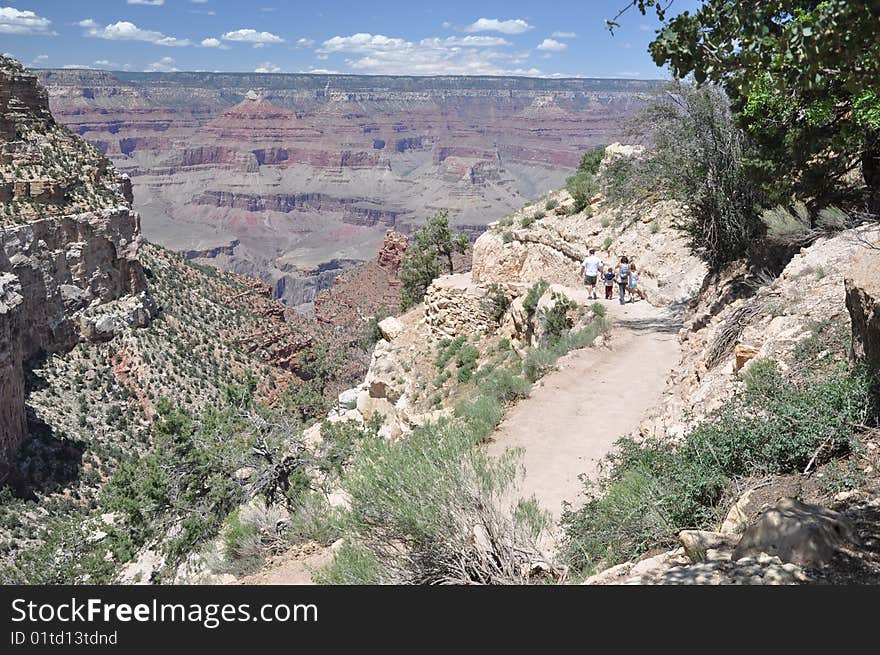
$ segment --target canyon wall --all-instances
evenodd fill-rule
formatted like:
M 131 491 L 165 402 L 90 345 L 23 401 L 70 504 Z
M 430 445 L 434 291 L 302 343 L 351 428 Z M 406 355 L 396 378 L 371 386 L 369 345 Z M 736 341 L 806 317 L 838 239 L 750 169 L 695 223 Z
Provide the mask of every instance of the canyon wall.
M 108 339 L 122 324 L 146 325 L 154 311 L 143 269 L 136 256 L 141 243 L 138 215 L 130 207 L 130 186 L 99 153 L 52 120 L 46 94 L 34 76 L 26 74 L 16 63 L 4 57 L 0 61 L 0 148 L 5 155 L 0 164 L 0 188 L 14 188 L 14 197 L 5 199 L 0 212 L 0 373 L 0 476 L 27 432 L 24 369 L 27 360 L 42 353 L 70 351 L 81 339 Z M 52 193 L 34 192 L 39 179 L 41 188 L 58 190 Z M 68 171 L 59 185 L 59 165 Z
M 59 70 L 38 72 L 48 88 L 52 110 L 59 120 L 91 142 L 133 180 L 146 238 L 175 250 L 210 253 L 235 241 L 239 244 L 219 257 L 199 257 L 200 262 L 260 277 L 265 283 L 285 285 L 275 293 L 291 306 L 309 306 L 314 290 L 325 284 L 309 273 L 333 259 L 368 260 L 380 246 L 386 230 L 411 231 L 435 212 L 448 209 L 452 223 L 476 238 L 488 223 L 563 184 L 585 150 L 616 139 L 621 119 L 631 114 L 658 85 L 651 81 L 477 77 L 416 77 L 181 73 L 161 74 Z M 304 275 L 301 285 L 290 276 Z

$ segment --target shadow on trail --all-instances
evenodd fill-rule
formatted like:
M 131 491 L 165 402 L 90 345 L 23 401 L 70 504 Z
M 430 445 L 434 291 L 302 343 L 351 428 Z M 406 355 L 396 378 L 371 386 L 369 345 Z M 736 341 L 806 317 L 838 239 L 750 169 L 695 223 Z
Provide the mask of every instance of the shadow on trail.
M 625 317 L 615 317 L 614 321 L 615 325 L 629 329 L 638 332 L 647 332 L 677 334 L 682 326 L 682 321 L 676 317 L 627 318 Z

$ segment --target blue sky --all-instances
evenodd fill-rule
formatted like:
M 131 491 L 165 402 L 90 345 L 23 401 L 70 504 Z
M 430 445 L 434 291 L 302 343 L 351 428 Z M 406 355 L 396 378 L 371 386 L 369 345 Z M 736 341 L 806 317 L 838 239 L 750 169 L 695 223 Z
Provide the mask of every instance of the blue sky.
M 651 60 L 646 48 L 658 24 L 655 16 L 629 11 L 612 37 L 604 27 L 604 18 L 612 18 L 627 0 L 590 0 L 479 2 L 455 0 L 433 3 L 422 0 L 290 2 L 275 0 L 91 0 L 87 2 L 64 0 L 0 0 L 0 51 L 9 53 L 31 67 L 80 67 L 140 71 L 195 70 L 257 72 L 329 72 L 367 74 L 465 74 L 612 77 L 651 79 L 667 76 Z M 675 0 L 672 13 L 695 8 L 697 0 Z

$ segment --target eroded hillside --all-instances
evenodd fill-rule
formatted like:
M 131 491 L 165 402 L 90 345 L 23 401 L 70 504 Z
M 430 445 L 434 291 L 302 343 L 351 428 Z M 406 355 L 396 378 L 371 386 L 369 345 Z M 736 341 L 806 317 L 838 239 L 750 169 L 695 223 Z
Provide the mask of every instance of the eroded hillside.
M 53 70 L 40 72 L 58 119 L 91 142 L 131 176 L 135 187 L 135 208 L 143 215 L 145 237 L 174 250 L 189 251 L 197 260 L 267 281 L 287 304 L 307 309 L 317 292 L 354 261 L 370 260 L 388 228 L 407 232 L 437 210 L 448 209 L 456 226 L 476 236 L 486 223 L 561 185 L 587 147 L 613 140 L 620 119 L 635 110 L 656 84 L 629 80 L 564 80 L 469 77 L 430 78 L 317 75 L 256 75 L 195 73 L 145 74 Z

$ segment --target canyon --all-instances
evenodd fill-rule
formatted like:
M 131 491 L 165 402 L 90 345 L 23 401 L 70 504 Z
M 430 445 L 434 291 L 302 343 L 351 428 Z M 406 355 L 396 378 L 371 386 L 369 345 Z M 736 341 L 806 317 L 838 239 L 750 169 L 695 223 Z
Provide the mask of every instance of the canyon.
M 452 224 L 475 239 L 489 223 L 563 184 L 587 148 L 617 140 L 622 122 L 657 88 L 658 82 L 608 79 L 549 79 L 482 77 L 406 77 L 291 74 L 141 73 L 80 70 L 43 70 L 36 73 L 48 91 L 52 112 L 62 124 L 87 140 L 131 178 L 144 237 L 201 263 L 262 279 L 284 303 L 311 315 L 315 296 L 339 274 L 374 256 L 389 228 L 408 234 L 436 211 L 449 210 Z

